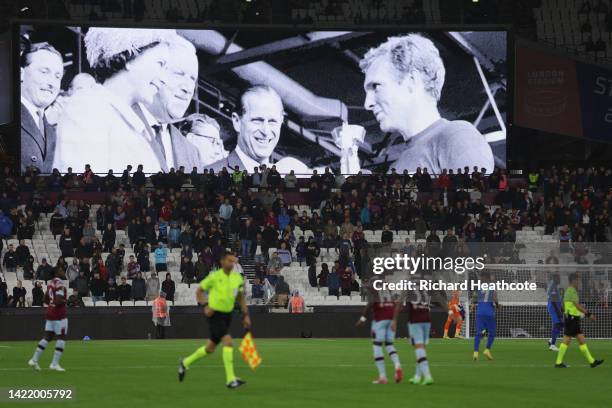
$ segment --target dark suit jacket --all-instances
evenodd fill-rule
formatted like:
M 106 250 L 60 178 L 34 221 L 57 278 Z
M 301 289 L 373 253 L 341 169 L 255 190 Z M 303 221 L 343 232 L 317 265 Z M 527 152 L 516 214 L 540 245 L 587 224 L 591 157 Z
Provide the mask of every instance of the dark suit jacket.
M 193 167 L 197 167 L 199 171 L 202 163 L 199 152 L 195 146 L 189 142 L 175 126 L 169 126 L 173 150 L 174 164 L 175 169 L 177 169 L 181 166 L 184 166 L 186 173 L 189 173 Z
M 211 164 L 205 167 L 209 169 L 213 169 L 216 174 L 221 171 L 224 166 L 231 174 L 236 165 L 238 165 L 241 171 L 246 169 L 250 173 L 254 169 L 247 169 L 240 159 L 238 155 L 234 149 L 227 157 Z
M 34 165 L 43 173 L 51 173 L 56 145 L 56 129 L 45 120 L 46 144 L 43 135 L 40 131 L 35 120 L 25 106 L 21 103 L 21 170 L 25 171 L 28 166 Z

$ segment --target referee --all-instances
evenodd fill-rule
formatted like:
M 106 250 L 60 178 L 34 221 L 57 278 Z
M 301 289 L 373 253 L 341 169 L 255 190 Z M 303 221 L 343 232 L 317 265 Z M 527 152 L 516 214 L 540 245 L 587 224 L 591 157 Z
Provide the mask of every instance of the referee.
M 234 270 L 236 259 L 233 253 L 226 252 L 221 259 L 221 268 L 210 273 L 200 284 L 196 291 L 196 297 L 199 305 L 204 306 L 204 313 L 207 317 L 210 331 L 210 338 L 205 346 L 200 347 L 191 355 L 180 360 L 178 371 L 179 381 L 183 381 L 187 370 L 194 362 L 214 352 L 220 342 L 223 346 L 223 360 L 226 376 L 226 384 L 228 388 L 235 389 L 247 383 L 235 376 L 233 364 L 233 353 L 232 338 L 229 332 L 233 312 L 236 300 L 239 304 L 243 315 L 243 327 L 248 330 L 251 325 L 244 293 L 244 280 L 241 274 Z
M 587 346 L 585 337 L 580 327 L 580 319 L 584 316 L 595 321 L 595 315 L 587 311 L 579 302 L 579 296 L 576 288 L 578 284 L 578 274 L 571 274 L 569 277 L 569 286 L 564 295 L 565 323 L 564 335 L 563 340 L 559 348 L 555 366 L 557 368 L 567 368 L 563 361 L 566 352 L 573 336 L 576 338 L 579 344 L 579 349 L 592 368 L 594 368 L 603 363 L 603 360 L 597 360 L 592 357 Z

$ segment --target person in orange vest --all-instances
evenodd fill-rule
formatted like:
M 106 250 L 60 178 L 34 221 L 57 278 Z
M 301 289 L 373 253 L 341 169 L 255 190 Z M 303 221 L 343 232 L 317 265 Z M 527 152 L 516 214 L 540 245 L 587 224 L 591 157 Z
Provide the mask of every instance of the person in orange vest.
M 304 313 L 304 298 L 299 295 L 299 291 L 296 290 L 293 295 L 289 303 L 289 312 L 292 313 Z
M 155 339 L 161 339 L 165 338 L 165 327 L 170 327 L 169 307 L 166 301 L 166 295 L 164 292 L 160 292 L 159 296 L 154 300 L 152 304 L 153 322 L 155 326 Z

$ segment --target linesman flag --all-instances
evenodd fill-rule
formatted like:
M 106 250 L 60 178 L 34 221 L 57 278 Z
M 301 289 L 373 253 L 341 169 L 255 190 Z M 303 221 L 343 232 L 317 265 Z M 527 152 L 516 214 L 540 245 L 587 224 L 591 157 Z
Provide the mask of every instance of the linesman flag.
M 241 352 L 241 356 L 253 371 L 261 364 L 262 360 L 258 353 L 253 337 L 249 330 L 244 336 L 239 347 L 239 351 Z

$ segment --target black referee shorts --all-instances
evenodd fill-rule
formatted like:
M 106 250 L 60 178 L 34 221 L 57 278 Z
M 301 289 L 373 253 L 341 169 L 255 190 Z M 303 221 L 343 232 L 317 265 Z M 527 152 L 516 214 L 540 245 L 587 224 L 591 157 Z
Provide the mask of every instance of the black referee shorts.
M 576 337 L 578 335 L 583 333 L 580 327 L 580 317 L 576 316 L 566 316 L 565 318 L 564 331 L 564 335 L 572 337 Z
M 208 321 L 210 332 L 210 340 L 215 344 L 219 344 L 222 338 L 229 333 L 229 331 L 232 319 L 232 313 L 227 313 L 216 311 L 211 317 L 208 317 Z

